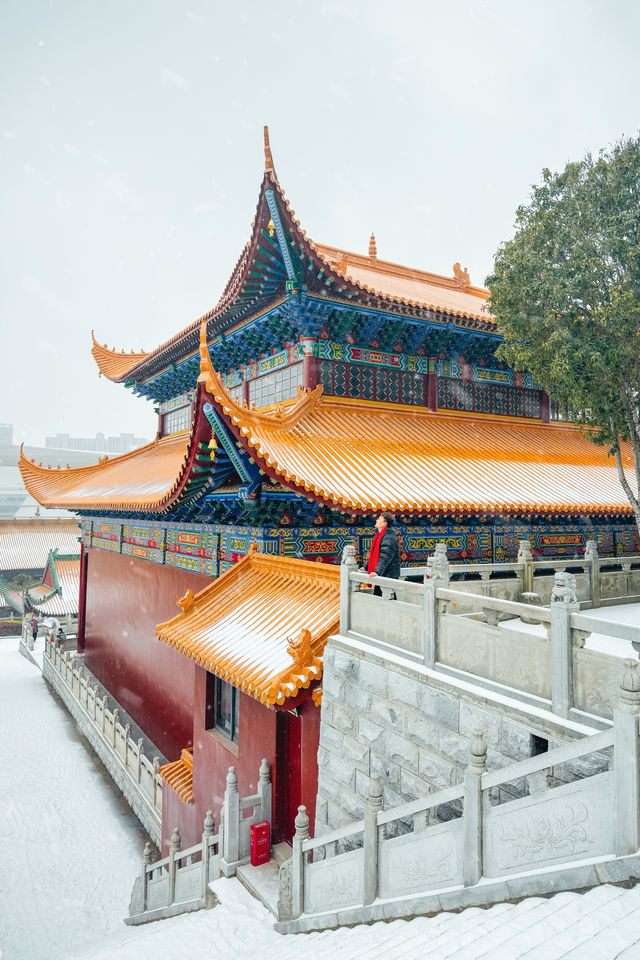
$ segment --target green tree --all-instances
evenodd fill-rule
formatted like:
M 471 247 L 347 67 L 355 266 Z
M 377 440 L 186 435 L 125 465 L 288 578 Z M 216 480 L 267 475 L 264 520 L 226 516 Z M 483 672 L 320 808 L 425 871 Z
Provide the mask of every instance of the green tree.
M 491 294 L 490 306 L 504 340 L 497 353 L 516 369 L 528 369 L 575 422 L 584 424 L 591 440 L 609 447 L 640 531 L 640 137 L 621 141 L 610 150 L 567 165 L 560 174 L 544 169 L 540 185 L 533 187 L 530 202 L 517 210 L 515 237 L 498 248 L 493 273 L 486 282 Z M 621 450 L 621 440 L 631 441 L 633 465 Z

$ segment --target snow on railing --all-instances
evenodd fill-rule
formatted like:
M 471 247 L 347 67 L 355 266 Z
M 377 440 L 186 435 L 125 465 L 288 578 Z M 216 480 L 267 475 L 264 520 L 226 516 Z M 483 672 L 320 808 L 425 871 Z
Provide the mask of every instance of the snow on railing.
M 208 810 L 204 823 L 202 842 L 182 851 L 179 829 L 175 827 L 171 836 L 169 857 L 152 862 L 153 850 L 149 843 L 144 847 L 142 875 L 136 879 L 130 903 L 128 924 L 139 924 L 207 906 L 207 888 L 210 881 L 222 875 L 229 877 L 235 875 L 237 866 L 250 856 L 250 828 L 254 823 L 265 821 L 271 824 L 271 810 L 272 792 L 269 763 L 264 757 L 259 768 L 257 793 L 243 798 L 239 797 L 235 767 L 229 767 L 218 833 L 214 835 L 214 823 L 212 812 Z
M 548 606 L 540 606 L 540 596 L 530 590 L 506 591 L 507 598 L 477 592 L 478 582 L 452 581 L 444 544 L 439 544 L 423 584 L 377 577 L 374 581 L 382 596 L 372 596 L 369 577 L 357 570 L 353 546 L 345 548 L 341 569 L 340 634 L 362 640 L 378 649 L 430 668 L 469 674 L 496 691 L 508 692 L 567 719 L 573 710 L 609 719 L 612 715 L 620 659 L 640 647 L 640 627 L 612 623 L 581 614 L 576 575 L 561 569 L 555 573 Z M 640 572 L 632 569 L 636 558 L 611 562 L 624 568 L 613 572 L 619 587 L 638 589 Z M 603 651 L 589 640 L 591 633 L 626 641 Z M 590 595 L 600 603 L 603 580 L 599 572 L 595 580 L 589 575 Z M 598 562 L 594 547 L 588 552 L 592 571 Z M 521 587 L 530 587 L 534 580 L 528 574 L 519 581 Z M 583 601 L 582 608 L 597 606 L 594 600 Z
M 640 792 L 638 728 L 640 709 L 640 672 L 636 661 L 626 660 L 613 728 L 532 758 L 489 772 L 486 767 L 486 744 L 481 730 L 474 731 L 464 782 L 386 811 L 382 809 L 382 790 L 379 780 L 371 779 L 362 820 L 310 839 L 305 806 L 299 807 L 291 859 L 282 864 L 280 875 L 279 921 L 291 921 L 299 917 L 370 905 L 376 898 L 393 899 L 448 889 L 467 887 L 527 871 L 544 873 L 565 864 L 578 865 L 598 857 L 627 856 L 640 848 Z M 500 787 L 520 779 L 527 783 L 524 797 L 515 798 Z M 585 776 L 574 780 L 559 775 L 578 760 Z
M 207 907 L 208 883 L 219 876 L 220 870 L 219 862 L 222 843 L 222 832 L 214 833 L 215 826 L 211 810 L 206 813 L 201 842 L 181 851 L 181 838 L 177 826 L 171 836 L 169 856 L 154 862 L 152 845 L 148 842 L 144 847 L 142 871 L 134 886 L 129 907 L 129 916 L 124 920 L 127 925 L 136 925 L 176 914 Z
M 159 772 L 160 759 L 157 755 L 150 759 L 145 755 L 143 738 L 134 741 L 131 737 L 131 724 L 127 723 L 123 726 L 120 722 L 118 708 L 109 709 L 109 696 L 99 696 L 99 686 L 84 675 L 84 671 L 70 652 L 64 652 L 56 642 L 46 642 L 44 651 L 43 674 L 61 696 L 72 714 L 82 721 L 81 728 L 131 804 L 137 799 L 148 814 L 142 821 L 155 840 L 159 841 L 162 816 L 162 779 Z

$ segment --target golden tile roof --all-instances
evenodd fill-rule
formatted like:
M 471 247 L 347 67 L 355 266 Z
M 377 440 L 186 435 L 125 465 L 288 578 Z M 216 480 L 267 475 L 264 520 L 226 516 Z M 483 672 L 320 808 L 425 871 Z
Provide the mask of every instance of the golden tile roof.
M 91 351 L 101 374 L 111 380 L 122 380 L 130 370 L 145 359 L 149 354 L 143 351 L 125 353 L 124 350 L 116 351 L 98 343 L 92 330 L 93 347 Z
M 94 465 L 76 468 L 59 469 L 45 468 L 26 458 L 21 447 L 19 466 L 27 491 L 43 506 L 63 506 L 69 509 L 89 508 L 98 504 L 106 508 L 158 511 L 163 508 L 177 488 L 188 457 L 191 431 L 183 431 L 151 443 L 123 455 L 110 459 L 106 458 Z
M 327 637 L 338 629 L 340 567 L 258 553 L 252 548 L 246 556 L 220 577 L 195 596 L 188 594 L 179 601 L 184 611 L 171 620 L 155 627 L 159 639 L 183 653 L 211 672 L 267 705 L 281 704 L 320 677 L 322 672 L 322 655 Z
M 349 511 L 370 513 L 389 508 L 399 512 L 452 516 L 491 513 L 628 513 L 632 510 L 619 482 L 614 460 L 573 425 L 443 411 L 432 412 L 422 408 L 321 397 L 321 387 L 310 393 L 300 392 L 297 401 L 259 412 L 241 407 L 227 395 L 204 349 L 200 358 L 207 389 L 250 454 L 269 475 L 314 498 Z M 632 459 L 628 447 L 623 449 L 625 467 L 632 477 Z
M 193 757 L 192 749 L 183 749 L 179 760 L 164 765 L 159 768 L 159 772 L 162 778 L 184 804 L 192 803 Z
M 493 319 L 490 313 L 484 310 L 484 305 L 489 296 L 487 289 L 471 286 L 467 273 L 459 270 L 459 264 L 454 265 L 454 277 L 447 277 L 381 260 L 374 256 L 368 256 L 342 251 L 336 248 L 318 244 L 311 245 L 331 267 L 364 289 L 375 293 L 387 300 L 427 307 L 436 311 L 442 311 L 454 316 L 472 318 L 489 322 Z

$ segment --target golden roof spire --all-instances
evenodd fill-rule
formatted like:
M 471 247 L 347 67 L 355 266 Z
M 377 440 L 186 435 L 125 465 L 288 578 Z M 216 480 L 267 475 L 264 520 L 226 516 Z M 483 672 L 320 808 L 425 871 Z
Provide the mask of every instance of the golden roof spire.
M 275 173 L 270 146 L 268 125 L 264 125 L 264 143 L 265 165 L 265 173 Z
M 369 257 L 372 259 L 377 259 L 377 248 L 375 235 L 372 231 L 369 242 Z

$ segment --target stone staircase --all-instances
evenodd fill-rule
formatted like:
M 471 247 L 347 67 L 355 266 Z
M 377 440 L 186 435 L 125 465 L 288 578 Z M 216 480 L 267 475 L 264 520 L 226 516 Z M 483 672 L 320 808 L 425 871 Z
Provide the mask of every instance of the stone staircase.
M 292 846 L 285 842 L 274 845 L 272 849 L 272 856 L 268 863 L 258 866 L 253 866 L 249 863 L 244 863 L 236 868 L 236 876 L 243 886 L 277 918 L 278 913 L 277 908 L 279 893 L 279 871 L 282 864 L 292 856 Z
M 301 948 L 299 937 L 285 937 L 274 943 L 270 938 L 261 948 L 261 960 L 285 960 L 299 956 L 301 949 L 315 960 L 333 959 L 337 954 L 344 960 L 366 960 L 381 956 L 388 960 L 522 960 L 636 960 L 640 957 L 640 887 L 626 888 L 604 884 L 583 894 L 565 892 L 546 898 L 531 897 L 516 903 L 501 903 L 487 909 L 470 907 L 459 913 L 442 913 L 430 918 L 423 917 L 306 934 Z

